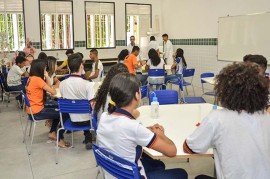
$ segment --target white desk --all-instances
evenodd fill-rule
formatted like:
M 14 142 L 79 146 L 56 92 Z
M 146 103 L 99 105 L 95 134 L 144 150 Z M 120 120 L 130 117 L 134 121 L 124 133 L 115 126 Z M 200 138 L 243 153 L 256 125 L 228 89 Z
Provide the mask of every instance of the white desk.
M 138 119 L 145 127 L 153 125 L 157 123 L 163 126 L 165 130 L 165 134 L 174 142 L 177 148 L 177 153 L 175 158 L 188 158 L 209 157 L 213 157 L 213 149 L 209 149 L 206 154 L 193 154 L 191 155 L 183 152 L 183 144 L 186 138 L 197 128 L 196 124 L 202 120 L 212 109 L 212 104 L 206 104 L 190 104 L 168 105 L 159 105 L 159 118 L 155 119 L 151 118 L 151 106 L 142 106 L 138 109 L 141 113 Z M 144 152 L 154 159 L 158 159 L 167 158 L 167 157 L 160 153 L 151 149 L 144 148 Z
M 206 78 L 201 78 L 201 80 L 212 85 L 216 84 L 215 83 L 215 77 L 208 77 Z
M 94 93 L 96 93 L 101 85 L 103 83 L 101 82 L 91 82 L 89 83 L 94 83 L 93 89 L 94 87 Z M 58 87 L 56 90 L 57 94 L 53 96 L 56 98 L 61 98 L 62 97 L 60 91 L 60 90 Z

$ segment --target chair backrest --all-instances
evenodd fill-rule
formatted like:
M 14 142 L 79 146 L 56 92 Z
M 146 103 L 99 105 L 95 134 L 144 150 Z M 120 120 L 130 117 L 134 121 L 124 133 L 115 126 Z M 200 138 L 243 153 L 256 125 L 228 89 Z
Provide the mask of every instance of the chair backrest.
M 147 97 L 148 86 L 146 84 L 145 86 L 141 86 L 140 88 L 141 92 L 141 98 L 143 98 Z
M 138 168 L 137 164 L 134 163 L 126 160 L 102 148 L 101 148 L 94 144 L 92 144 L 92 146 L 95 157 L 97 164 L 98 165 L 104 169 L 106 171 L 112 175 L 117 178 L 126 179 L 140 179 L 139 169 Z
M 92 114 L 92 118 L 91 122 L 92 120 L 92 125 L 91 125 L 94 129 L 95 133 L 96 133 L 98 125 L 97 124 L 97 112 L 93 110 Z
M 4 73 L 0 73 L 0 76 L 4 90 L 7 92 L 9 91 L 8 88 L 7 81 L 7 77 Z
M 160 105 L 171 104 L 178 104 L 178 92 L 175 90 L 157 90 L 155 91 L 151 93 L 150 92 L 149 101 L 149 105 L 152 101 L 155 94 L 158 99 L 158 101 Z
M 214 77 L 215 76 L 214 73 L 209 72 L 207 73 L 203 73 L 200 75 L 200 79 L 201 78 Z M 201 83 L 207 83 L 205 81 L 201 80 Z
M 148 72 L 148 76 L 151 77 L 158 77 L 165 76 L 165 70 L 163 69 L 149 69 Z
M 26 94 L 21 91 L 21 94 L 26 106 L 30 108 L 30 103 L 28 98 Z
M 75 99 L 77 100 L 69 99 L 58 99 L 58 105 L 60 113 L 68 113 L 81 114 L 85 114 L 93 112 L 89 101 L 87 100 L 83 100 Z
M 205 103 L 207 102 L 201 97 L 184 97 L 184 102 L 188 104 Z
M 195 69 L 194 68 L 190 69 L 183 68 L 183 77 L 193 77 L 195 73 Z

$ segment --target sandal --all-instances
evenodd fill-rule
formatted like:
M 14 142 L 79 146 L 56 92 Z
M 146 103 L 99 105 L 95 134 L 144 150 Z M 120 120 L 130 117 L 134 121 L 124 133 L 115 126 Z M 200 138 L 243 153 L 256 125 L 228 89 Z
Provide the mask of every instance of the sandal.
M 56 136 L 55 132 L 50 133 L 48 134 L 48 138 L 55 141 L 57 140 L 57 136 Z
M 61 139 L 58 143 L 58 147 L 61 148 L 68 148 L 72 145 L 68 142 L 66 142 L 62 140 Z

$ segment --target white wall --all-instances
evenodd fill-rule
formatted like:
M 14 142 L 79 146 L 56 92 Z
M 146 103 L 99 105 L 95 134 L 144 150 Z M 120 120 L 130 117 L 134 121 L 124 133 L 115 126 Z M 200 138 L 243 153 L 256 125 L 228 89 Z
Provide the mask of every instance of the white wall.
M 99 0 L 102 1 L 106 1 L 115 2 L 116 28 L 116 40 L 126 40 L 125 25 L 125 3 L 137 3 L 152 4 L 153 26 L 155 28 L 155 23 L 154 19 L 155 15 L 161 15 L 161 8 L 160 4 L 163 0 L 150 0 L 146 1 L 142 0 Z M 24 0 L 25 14 L 26 36 L 30 38 L 34 42 L 39 42 L 40 40 L 39 12 L 38 1 L 40 0 Z M 74 24 L 74 41 L 86 41 L 85 32 L 85 21 L 84 0 L 73 0 Z M 119 47 L 119 46 L 114 49 L 105 49 L 99 50 L 100 58 L 115 58 L 118 54 L 124 47 Z M 49 55 L 55 55 L 55 57 L 58 52 L 60 60 L 65 59 L 65 50 L 58 51 L 45 51 Z M 85 57 L 89 55 L 89 51 L 84 48 L 75 48 L 75 52 L 79 51 L 83 53 Z M 37 50 L 36 56 L 41 51 Z
M 196 38 L 217 38 L 218 30 L 218 17 L 241 15 L 270 11 L 270 0 L 165 0 L 162 5 L 163 9 L 162 12 L 163 32 L 169 33 L 169 38 L 175 39 Z M 183 48 L 185 51 L 185 56 L 189 67 L 194 67 L 196 70 L 196 76 L 195 81 L 196 85 L 199 85 L 199 75 L 200 73 L 209 71 L 217 73 L 221 68 L 228 64 L 228 62 L 217 61 L 217 46 L 175 46 L 175 48 Z

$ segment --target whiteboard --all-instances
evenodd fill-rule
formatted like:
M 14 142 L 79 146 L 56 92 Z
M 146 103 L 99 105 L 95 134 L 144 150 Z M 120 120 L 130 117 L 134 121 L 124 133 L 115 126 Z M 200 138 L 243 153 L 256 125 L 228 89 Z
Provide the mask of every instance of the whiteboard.
M 244 56 L 248 54 L 259 54 L 264 56 L 268 59 L 270 59 L 270 13 L 263 13 L 259 14 L 255 14 L 240 16 L 223 17 L 219 18 L 218 43 L 218 60 L 227 61 L 242 61 Z

